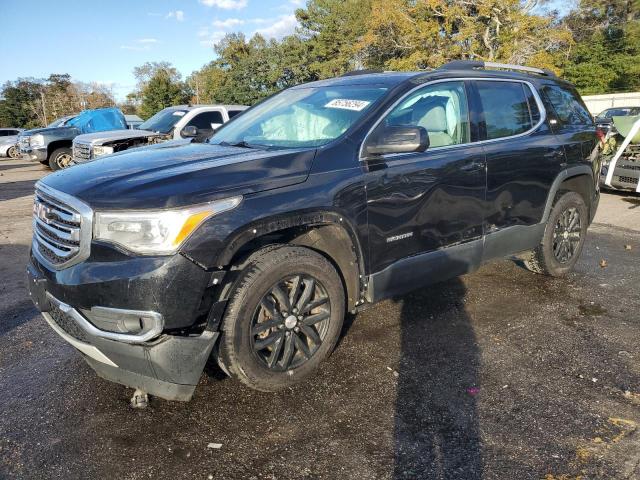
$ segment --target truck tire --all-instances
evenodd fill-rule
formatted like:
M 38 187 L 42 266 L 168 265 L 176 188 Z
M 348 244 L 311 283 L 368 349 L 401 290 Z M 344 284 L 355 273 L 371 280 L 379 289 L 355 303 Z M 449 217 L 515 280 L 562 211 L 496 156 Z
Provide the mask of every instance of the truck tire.
M 49 157 L 49 165 L 52 170 L 55 171 L 62 169 L 67 168 L 72 158 L 72 149 L 68 147 L 63 147 L 57 149 L 53 151 Z
M 548 219 L 542 241 L 536 249 L 532 250 L 524 263 L 530 271 L 556 277 L 564 276 L 572 270 L 578 260 L 583 248 L 588 226 L 588 211 L 582 196 L 575 192 L 568 192 L 559 198 L 552 209 Z
M 345 313 L 345 295 L 341 278 L 332 264 L 321 255 L 307 248 L 294 246 L 282 246 L 278 248 L 271 246 L 257 252 L 250 256 L 236 282 L 223 320 L 218 359 L 223 370 L 253 389 L 270 392 L 281 390 L 305 379 L 312 375 L 333 350 L 340 335 Z

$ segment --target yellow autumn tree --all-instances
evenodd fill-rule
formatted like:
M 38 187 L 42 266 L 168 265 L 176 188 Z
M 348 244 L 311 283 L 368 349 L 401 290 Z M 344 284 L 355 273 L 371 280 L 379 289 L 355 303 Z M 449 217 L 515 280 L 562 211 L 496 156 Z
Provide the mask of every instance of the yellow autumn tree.
M 569 56 L 573 41 L 571 32 L 552 17 L 535 11 L 538 2 L 517 0 L 372 0 L 372 6 L 365 33 L 357 45 L 367 65 L 371 67 L 399 70 L 412 70 L 438 66 L 450 60 L 467 59 L 526 64 L 558 71 Z

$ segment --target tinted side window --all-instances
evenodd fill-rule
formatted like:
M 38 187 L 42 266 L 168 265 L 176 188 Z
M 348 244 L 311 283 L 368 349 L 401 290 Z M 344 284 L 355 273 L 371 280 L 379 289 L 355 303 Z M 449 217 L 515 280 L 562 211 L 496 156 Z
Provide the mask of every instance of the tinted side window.
M 208 112 L 205 112 L 198 114 L 193 118 L 189 122 L 187 126 L 194 126 L 199 129 L 208 130 L 212 130 L 212 124 L 220 124 L 224 123 L 224 121 L 221 112 L 217 111 L 212 111 Z
M 4 136 L 8 136 L 10 135 L 9 132 L 4 130 L 0 130 L 0 137 Z
M 540 115 L 537 105 L 528 86 L 519 82 L 485 81 L 476 81 L 486 126 L 487 139 L 497 139 L 517 135 L 530 130 L 539 119 Z
M 241 110 L 229 110 L 228 113 L 229 119 L 231 119 L 242 112 Z
M 592 125 L 593 123 L 591 116 L 576 92 L 564 87 L 556 86 L 545 86 L 542 91 L 553 107 L 560 122 L 566 125 Z
M 430 148 L 469 143 L 469 118 L 465 86 L 463 82 L 444 82 L 429 85 L 415 91 L 398 104 L 388 115 L 382 125 L 391 126 L 416 126 L 423 127 L 427 132 L 429 138 Z

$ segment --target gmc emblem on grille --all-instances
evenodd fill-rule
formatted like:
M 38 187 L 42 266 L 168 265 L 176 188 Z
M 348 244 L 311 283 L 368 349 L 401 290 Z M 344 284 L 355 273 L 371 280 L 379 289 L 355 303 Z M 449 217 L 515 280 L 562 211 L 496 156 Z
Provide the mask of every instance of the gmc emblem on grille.
M 38 203 L 36 206 L 36 214 L 37 218 L 38 218 L 47 224 L 50 224 L 51 216 L 51 210 L 48 206 Z

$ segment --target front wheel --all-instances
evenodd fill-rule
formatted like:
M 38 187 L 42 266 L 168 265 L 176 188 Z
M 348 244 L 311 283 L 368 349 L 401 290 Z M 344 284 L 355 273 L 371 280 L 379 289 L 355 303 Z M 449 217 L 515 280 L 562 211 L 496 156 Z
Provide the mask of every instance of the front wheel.
M 51 169 L 55 171 L 69 167 L 71 163 L 72 159 L 72 152 L 71 148 L 63 147 L 64 148 L 59 148 L 53 151 L 49 158 L 49 165 Z
M 588 211 L 582 196 L 575 192 L 569 192 L 560 197 L 554 206 L 549 217 L 541 244 L 531 252 L 529 257 L 525 262 L 525 266 L 531 271 L 557 277 L 565 275 L 571 271 L 577 262 L 584 246 L 588 225 Z
M 321 255 L 307 248 L 292 246 L 284 246 L 260 250 L 250 257 L 238 280 L 223 321 L 223 331 L 220 347 L 219 359 L 224 370 L 250 387 L 262 391 L 277 391 L 304 380 L 316 371 L 322 361 L 328 357 L 334 348 L 341 332 L 345 311 L 345 296 L 341 278 L 331 263 Z
M 17 159 L 19 156 L 19 152 L 16 146 L 11 146 L 7 151 L 7 156 L 12 159 Z

